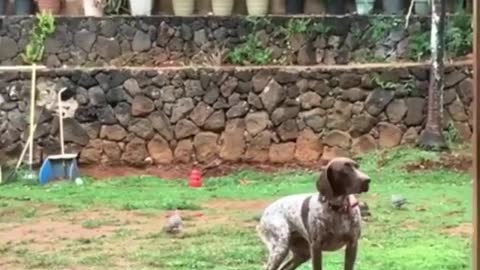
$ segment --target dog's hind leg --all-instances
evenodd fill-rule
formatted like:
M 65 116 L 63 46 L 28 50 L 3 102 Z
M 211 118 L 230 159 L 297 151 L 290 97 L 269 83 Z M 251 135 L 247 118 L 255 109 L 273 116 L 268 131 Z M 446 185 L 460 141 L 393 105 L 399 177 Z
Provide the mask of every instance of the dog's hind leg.
M 294 254 L 293 256 L 286 261 L 285 262 L 279 269 L 280 270 L 294 270 L 298 267 L 304 263 L 309 260 L 309 258 L 301 257 Z
M 278 270 L 281 265 L 285 260 L 287 256 L 289 251 L 290 233 L 288 229 L 288 224 L 283 221 L 277 221 L 274 223 L 268 221 L 268 225 L 262 223 L 259 228 L 259 232 L 263 241 L 266 245 L 269 251 L 269 255 L 266 270 Z
M 283 245 L 283 243 L 282 243 L 278 245 L 274 245 L 272 250 L 269 256 L 267 265 L 266 270 L 279 270 L 282 263 L 286 258 L 288 254 L 289 248 L 288 250 L 288 245 Z

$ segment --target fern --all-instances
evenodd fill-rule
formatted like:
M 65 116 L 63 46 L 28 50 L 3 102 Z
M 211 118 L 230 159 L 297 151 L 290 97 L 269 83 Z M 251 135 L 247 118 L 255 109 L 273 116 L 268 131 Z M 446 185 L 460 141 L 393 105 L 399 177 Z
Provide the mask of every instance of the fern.
M 36 15 L 36 23 L 33 27 L 30 40 L 25 49 L 25 51 L 22 55 L 23 60 L 27 63 L 31 64 L 36 63 L 42 60 L 45 48 L 44 44 L 47 37 L 55 31 L 55 19 L 53 15 L 48 12 L 43 11 Z

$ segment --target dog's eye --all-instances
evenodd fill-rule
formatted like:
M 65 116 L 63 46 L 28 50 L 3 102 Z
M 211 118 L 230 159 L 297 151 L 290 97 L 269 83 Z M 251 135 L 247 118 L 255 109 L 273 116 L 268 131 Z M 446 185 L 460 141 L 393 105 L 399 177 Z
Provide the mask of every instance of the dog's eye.
M 347 167 L 351 168 L 355 168 L 358 169 L 358 167 L 359 167 L 357 163 L 347 163 L 347 165 L 346 163 Z

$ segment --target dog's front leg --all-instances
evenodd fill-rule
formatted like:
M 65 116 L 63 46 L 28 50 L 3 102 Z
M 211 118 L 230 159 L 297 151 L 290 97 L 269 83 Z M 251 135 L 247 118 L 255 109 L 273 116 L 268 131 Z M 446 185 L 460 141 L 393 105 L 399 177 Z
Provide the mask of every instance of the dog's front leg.
M 353 241 L 347 245 L 345 253 L 345 265 L 344 269 L 347 270 L 352 270 L 354 269 L 354 265 L 356 260 L 358 244 L 358 241 Z
M 310 246 L 310 251 L 312 262 L 312 269 L 315 270 L 322 270 L 322 252 L 320 244 L 314 243 L 313 242 Z

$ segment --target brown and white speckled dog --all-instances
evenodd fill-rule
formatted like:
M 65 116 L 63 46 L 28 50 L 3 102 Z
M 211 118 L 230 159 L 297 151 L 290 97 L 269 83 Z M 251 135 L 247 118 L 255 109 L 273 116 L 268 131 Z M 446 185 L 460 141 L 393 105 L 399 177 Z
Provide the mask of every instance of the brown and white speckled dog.
M 328 163 L 321 174 L 316 184 L 318 193 L 293 195 L 281 198 L 266 208 L 260 220 L 257 230 L 262 240 L 268 248 L 269 254 L 266 270 L 294 270 L 312 257 L 313 270 L 322 270 L 322 251 L 337 251 L 346 245 L 345 258 L 345 270 L 353 270 L 357 253 L 358 241 L 361 234 L 361 216 L 360 209 L 353 194 L 368 192 L 370 180 L 369 176 L 359 170 L 356 162 L 347 158 L 335 158 Z M 287 259 L 289 252 L 291 256 Z

